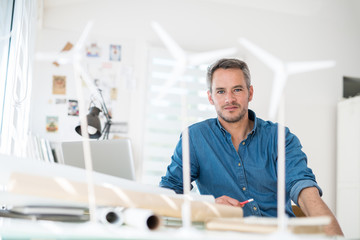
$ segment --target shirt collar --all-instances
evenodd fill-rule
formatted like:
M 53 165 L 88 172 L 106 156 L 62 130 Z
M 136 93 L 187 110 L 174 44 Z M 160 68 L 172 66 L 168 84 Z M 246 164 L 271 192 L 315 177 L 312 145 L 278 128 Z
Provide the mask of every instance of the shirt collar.
M 248 116 L 249 120 L 255 121 L 254 122 L 254 126 L 251 132 L 249 133 L 251 134 L 255 133 L 257 124 L 257 120 L 255 112 L 249 109 L 248 110 Z M 222 132 L 224 136 L 227 132 L 222 126 L 220 123 L 218 118 L 216 118 L 216 122 L 218 126 Z
M 257 126 L 257 118 L 255 112 L 249 109 L 248 110 L 248 115 L 250 120 L 254 121 L 254 126 L 251 132 L 249 133 L 251 134 L 255 133 Z

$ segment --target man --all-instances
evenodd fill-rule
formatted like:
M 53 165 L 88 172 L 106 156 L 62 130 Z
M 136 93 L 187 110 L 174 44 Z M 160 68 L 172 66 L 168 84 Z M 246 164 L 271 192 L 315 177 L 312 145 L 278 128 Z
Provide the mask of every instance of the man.
M 208 89 L 208 101 L 216 108 L 217 118 L 207 120 L 189 126 L 189 140 L 191 172 L 191 181 L 196 181 L 200 194 L 212 194 L 216 199 L 216 203 L 243 207 L 244 216 L 277 216 L 277 124 L 257 118 L 254 112 L 248 109 L 248 104 L 253 98 L 253 88 L 248 67 L 245 62 L 235 59 L 221 59 L 209 67 L 207 75 Z M 334 216 L 321 198 L 322 192 L 316 181 L 311 169 L 307 167 L 307 157 L 302 151 L 299 139 L 286 128 L 286 213 L 290 216 L 294 216 L 291 207 L 291 200 L 298 205 L 307 216 L 317 216 L 326 215 L 331 217 L 332 223 L 325 229 L 328 235 L 343 235 L 339 225 Z M 180 139 L 172 157 L 172 161 L 168 167 L 166 175 L 162 178 L 159 186 L 172 189 L 178 193 L 182 193 L 182 144 Z M 242 206 L 239 202 L 254 198 L 254 201 Z

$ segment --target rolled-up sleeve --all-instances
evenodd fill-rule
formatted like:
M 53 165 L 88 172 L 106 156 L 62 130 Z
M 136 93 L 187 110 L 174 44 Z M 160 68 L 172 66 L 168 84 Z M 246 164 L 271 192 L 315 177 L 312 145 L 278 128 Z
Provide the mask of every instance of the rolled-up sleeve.
M 315 176 L 312 171 L 307 165 L 307 158 L 306 154 L 302 150 L 302 146 L 298 138 L 293 134 L 286 128 L 286 189 L 289 194 L 290 192 L 290 197 L 293 202 L 298 205 L 298 198 L 301 191 L 305 188 L 312 187 L 316 187 L 319 191 L 320 197 L 322 194 L 322 190 L 317 184 Z
M 290 192 L 290 196 L 293 202 L 297 205 L 298 205 L 298 198 L 301 191 L 306 188 L 311 187 L 316 187 L 318 190 L 321 197 L 322 195 L 322 191 L 321 189 L 315 181 L 311 180 L 304 180 L 296 182 L 294 186 L 292 187 Z

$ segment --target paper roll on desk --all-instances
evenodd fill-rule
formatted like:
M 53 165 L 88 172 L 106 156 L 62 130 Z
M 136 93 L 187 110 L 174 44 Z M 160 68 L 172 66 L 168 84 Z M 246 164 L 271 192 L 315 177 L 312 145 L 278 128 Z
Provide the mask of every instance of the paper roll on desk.
M 155 230 L 159 228 L 161 224 L 161 218 L 155 214 L 150 210 L 146 209 L 132 208 L 126 208 L 118 207 L 114 208 L 104 207 L 97 209 L 97 217 L 98 221 L 104 224 L 109 224 L 121 226 L 123 224 L 143 230 Z
M 110 207 L 112 208 L 106 207 L 102 207 L 104 208 L 98 208 L 96 214 L 97 212 L 97 216 L 96 219 L 100 222 L 104 224 L 122 225 L 124 222 L 123 212 L 121 212 L 125 209 L 117 207 L 116 208 Z
M 181 207 L 184 200 L 175 195 L 153 193 L 124 189 L 114 185 L 106 184 L 94 186 L 95 191 L 96 205 L 101 206 L 135 208 L 150 209 L 157 215 L 170 217 L 181 218 Z M 86 184 L 85 182 L 72 181 L 65 178 L 44 176 L 35 175 L 24 173 L 17 173 L 15 172 L 11 174 L 7 190 L 12 193 L 48 198 L 86 204 L 88 203 L 88 196 Z M 203 222 L 209 218 L 219 218 L 242 217 L 243 213 L 241 208 L 195 200 L 191 202 L 191 217 L 192 221 Z
M 161 224 L 161 220 L 160 217 L 155 214 L 150 210 L 145 209 L 127 208 L 128 209 L 124 209 L 123 213 L 124 223 L 129 226 L 135 227 L 139 229 L 146 230 L 154 230 L 158 229 Z

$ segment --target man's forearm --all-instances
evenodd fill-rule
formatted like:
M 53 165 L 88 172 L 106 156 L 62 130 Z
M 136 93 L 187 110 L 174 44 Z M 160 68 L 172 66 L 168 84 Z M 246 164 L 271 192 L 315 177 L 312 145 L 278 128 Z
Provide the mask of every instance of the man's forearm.
M 301 191 L 298 200 L 299 206 L 306 216 L 329 216 L 331 219 L 331 223 L 327 226 L 324 229 L 326 234 L 331 235 L 339 235 L 343 236 L 343 233 L 338 222 L 332 212 L 321 198 L 319 194 L 318 189 L 315 187 L 309 187 L 311 188 L 306 188 Z

